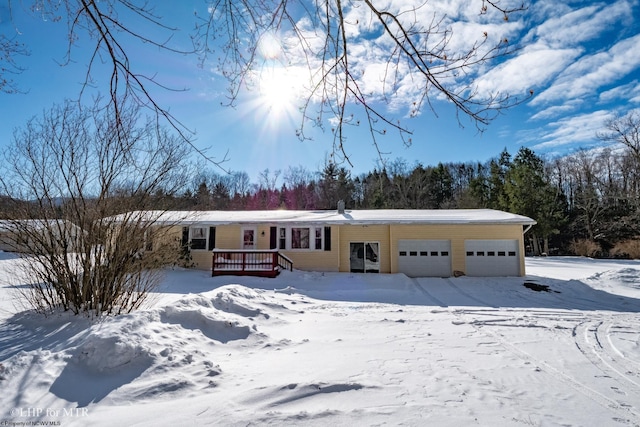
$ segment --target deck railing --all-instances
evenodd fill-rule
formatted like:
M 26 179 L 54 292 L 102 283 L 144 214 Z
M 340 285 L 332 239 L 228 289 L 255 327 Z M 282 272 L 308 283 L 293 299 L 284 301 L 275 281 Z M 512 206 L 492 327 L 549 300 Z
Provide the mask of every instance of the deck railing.
M 269 277 L 275 277 L 282 270 L 293 270 L 293 263 L 289 258 L 275 250 L 223 250 L 217 249 L 213 251 L 212 272 L 212 276 L 223 275 L 249 275 Z

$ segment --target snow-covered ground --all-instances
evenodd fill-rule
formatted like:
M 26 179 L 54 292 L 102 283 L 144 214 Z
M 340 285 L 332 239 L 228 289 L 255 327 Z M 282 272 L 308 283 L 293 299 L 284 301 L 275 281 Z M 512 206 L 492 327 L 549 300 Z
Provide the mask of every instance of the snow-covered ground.
M 16 282 L 11 268 L 17 261 L 10 254 L 0 254 L 0 425 L 35 425 L 39 420 L 65 426 L 299 425 L 518 426 L 639 426 L 640 418 L 640 262 L 568 258 L 527 259 L 527 278 L 492 278 L 410 279 L 403 275 L 377 275 L 286 272 L 275 279 L 212 277 L 199 270 L 171 270 L 149 307 L 134 314 L 92 322 L 67 316 L 40 318 L 20 308 L 19 299 L 10 286 Z M 535 291 L 524 286 L 525 282 L 548 287 L 547 291 Z

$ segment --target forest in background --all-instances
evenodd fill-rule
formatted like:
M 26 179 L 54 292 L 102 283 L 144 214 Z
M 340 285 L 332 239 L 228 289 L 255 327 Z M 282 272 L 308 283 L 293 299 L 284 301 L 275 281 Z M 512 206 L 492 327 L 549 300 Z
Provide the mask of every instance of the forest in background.
M 640 258 L 639 219 L 640 162 L 637 153 L 623 146 L 595 150 L 581 150 L 570 155 L 549 160 L 524 147 L 513 155 L 506 150 L 486 162 L 442 163 L 427 166 L 399 159 L 354 177 L 347 168 L 330 163 L 317 173 L 301 167 L 290 166 L 284 171 L 261 171 L 257 183 L 252 183 L 245 172 L 219 174 L 214 171 L 202 172 L 193 180 L 193 186 L 176 199 L 160 201 L 157 207 L 202 210 L 336 209 L 338 200 L 343 200 L 348 209 L 434 209 L 492 208 L 525 215 L 539 222 L 527 235 L 527 252 L 531 254 L 571 254 L 597 257 Z
M 600 149 L 583 149 L 566 156 L 548 159 L 538 155 L 531 149 L 522 146 L 514 155 L 506 149 L 486 162 L 457 162 L 429 165 L 397 159 L 354 177 L 346 167 L 328 161 L 321 171 L 310 171 L 301 166 L 290 166 L 284 171 L 264 170 L 258 174 L 258 182 L 252 182 L 247 172 L 224 172 L 211 165 L 190 167 L 181 189 L 164 192 L 163 187 L 156 188 L 137 209 L 220 210 L 315 210 L 336 209 L 338 201 L 344 201 L 347 209 L 444 209 L 491 208 L 528 216 L 538 222 L 526 235 L 527 254 L 569 254 L 595 257 L 640 258 L 640 137 L 640 116 L 633 114 L 607 123 L 606 132 L 598 135 L 604 143 Z M 21 219 L 23 200 L 0 197 L 0 217 L 7 219 Z M 119 198 L 131 198 L 133 203 L 140 195 L 135 192 Z M 49 203 L 49 206 L 64 205 L 65 201 Z

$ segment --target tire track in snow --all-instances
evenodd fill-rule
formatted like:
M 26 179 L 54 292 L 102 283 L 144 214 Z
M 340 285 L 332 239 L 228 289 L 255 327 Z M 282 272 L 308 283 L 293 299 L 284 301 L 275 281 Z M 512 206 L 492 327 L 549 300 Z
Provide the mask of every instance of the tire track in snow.
M 485 306 L 493 308 L 499 308 L 494 303 L 483 300 L 478 298 L 466 291 L 462 289 L 458 286 L 449 278 L 444 279 L 450 286 L 450 287 L 460 294 L 469 299 L 477 303 L 481 306 Z
M 592 364 L 606 375 L 612 378 L 622 379 L 628 383 L 637 397 L 637 401 L 640 401 L 640 378 L 637 370 L 638 366 L 635 362 L 626 358 L 621 351 L 614 346 L 611 340 L 611 330 L 613 323 L 609 320 L 603 320 L 599 321 L 587 321 L 579 323 L 573 330 L 573 336 L 577 347 L 580 351 Z M 620 391 L 616 387 L 614 390 Z
M 534 356 L 509 342 L 500 334 L 483 328 L 483 322 L 478 323 L 474 322 L 464 322 L 474 327 L 476 331 L 486 336 L 494 339 L 508 351 L 523 360 L 535 364 L 543 369 L 546 373 L 607 409 L 615 414 L 614 420 L 635 425 L 640 425 L 640 413 L 635 410 L 632 405 L 619 402 L 592 388 L 570 375 L 554 367 L 542 359 Z M 450 279 L 444 279 L 452 286 L 450 287 L 462 295 L 482 305 L 494 307 L 494 305 L 475 297 L 454 284 Z M 453 313 L 462 321 L 462 316 L 470 314 L 470 311 L 461 310 Z
M 477 331 L 493 338 L 499 342 L 502 346 L 513 354 L 525 361 L 535 364 L 552 377 L 570 387 L 615 414 L 614 420 L 636 426 L 640 425 L 640 414 L 632 405 L 620 402 L 611 398 L 599 391 L 592 388 L 565 372 L 554 367 L 542 359 L 532 355 L 513 344 L 509 342 L 501 335 L 492 331 L 484 329 L 481 326 L 471 323 Z
M 416 278 L 411 278 L 412 281 L 414 285 L 421 293 L 441 307 L 447 307 L 447 304 L 446 304 L 434 296 L 423 287 Z
M 509 342 L 500 334 L 483 328 L 484 322 L 468 322 L 463 319 L 464 315 L 472 314 L 474 310 L 466 310 L 462 309 L 451 312 L 462 322 L 473 326 L 475 330 L 489 338 L 494 339 L 508 351 L 524 361 L 536 364 L 547 374 L 588 398 L 614 414 L 613 420 L 631 425 L 640 426 L 640 413 L 630 404 L 622 403 L 587 385 L 565 372 L 552 366 L 544 360 L 534 356 Z M 451 289 L 468 299 L 477 303 L 481 306 L 491 307 L 496 309 L 500 308 L 494 304 L 476 297 L 458 286 L 449 278 L 445 278 Z M 417 279 L 412 280 L 420 292 L 443 306 L 447 305 L 432 295 L 419 283 Z M 570 316 L 568 320 L 574 322 L 580 319 L 570 312 L 555 312 L 563 317 Z M 585 304 L 584 310 L 594 310 L 593 304 Z M 523 308 L 522 312 L 529 312 Z M 488 313 L 481 311 L 484 315 Z

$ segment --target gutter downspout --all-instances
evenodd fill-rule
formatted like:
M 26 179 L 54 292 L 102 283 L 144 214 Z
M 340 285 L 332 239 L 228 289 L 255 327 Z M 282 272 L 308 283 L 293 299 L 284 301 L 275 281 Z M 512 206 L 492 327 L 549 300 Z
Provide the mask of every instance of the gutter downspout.
M 525 235 L 536 223 L 532 224 L 529 224 L 523 232 L 522 237 L 523 235 L 521 251 L 523 251 L 522 253 L 524 254 L 524 237 Z M 521 266 L 522 272 L 521 276 L 525 276 L 526 274 L 525 267 L 524 256 L 521 259 Z

